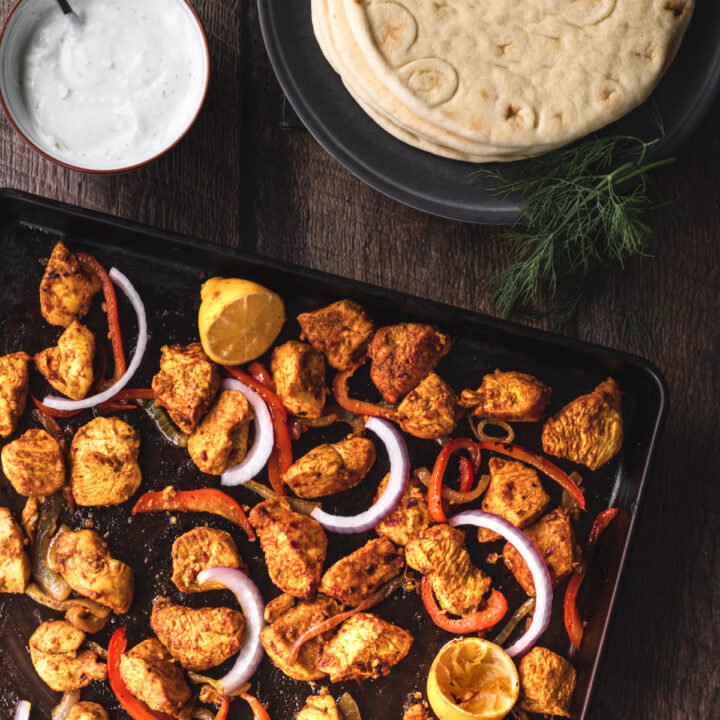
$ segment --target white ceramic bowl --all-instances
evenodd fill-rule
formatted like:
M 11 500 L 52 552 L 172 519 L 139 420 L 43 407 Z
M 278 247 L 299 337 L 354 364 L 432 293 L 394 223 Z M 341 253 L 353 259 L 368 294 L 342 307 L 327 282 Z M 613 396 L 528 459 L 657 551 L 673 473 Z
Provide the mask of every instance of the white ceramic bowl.
M 48 12 L 60 12 L 56 0 L 18 0 L 7 17 L 0 33 L 0 103 L 11 125 L 36 152 L 59 165 L 86 173 L 105 174 L 129 171 L 145 165 L 171 149 L 186 133 L 192 125 L 201 109 L 208 88 L 210 69 L 209 51 L 206 37 L 198 16 L 187 0 L 174 0 L 190 20 L 193 27 L 193 47 L 186 49 L 197 62 L 198 71 L 195 75 L 183 120 L 169 139 L 146 157 L 141 157 L 131 164 L 111 160 L 80 165 L 63 155 L 46 141 L 36 130 L 25 100 L 22 84 L 22 70 L 23 56 L 29 39 L 40 18 L 45 17 Z

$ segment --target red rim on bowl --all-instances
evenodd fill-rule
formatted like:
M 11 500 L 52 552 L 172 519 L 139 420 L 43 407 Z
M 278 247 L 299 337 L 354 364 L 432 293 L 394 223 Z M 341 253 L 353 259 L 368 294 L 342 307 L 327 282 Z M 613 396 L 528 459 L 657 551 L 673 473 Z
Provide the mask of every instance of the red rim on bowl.
M 144 166 L 154 161 L 172 149 L 183 139 L 195 122 L 204 104 L 209 84 L 210 74 L 210 53 L 206 35 L 203 26 L 197 13 L 188 0 L 177 0 L 186 6 L 200 34 L 205 55 L 206 67 L 203 89 L 196 110 L 180 134 L 167 146 L 149 158 L 137 163 L 115 169 L 91 169 L 69 163 L 53 156 L 33 142 L 12 116 L 5 98 L 5 83 L 0 80 L 0 104 L 6 117 L 11 125 L 29 147 L 46 159 L 62 167 L 87 174 L 102 175 L 118 174 L 131 171 Z M 4 42 L 7 28 L 13 16 L 18 9 L 27 0 L 17 0 L 4 20 L 0 34 L 0 48 Z

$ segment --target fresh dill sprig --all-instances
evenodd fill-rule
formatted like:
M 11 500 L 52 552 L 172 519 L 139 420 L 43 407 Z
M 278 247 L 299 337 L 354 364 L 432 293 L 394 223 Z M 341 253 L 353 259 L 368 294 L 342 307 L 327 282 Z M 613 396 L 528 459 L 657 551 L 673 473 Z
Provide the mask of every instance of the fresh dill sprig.
M 490 191 L 500 197 L 520 195 L 520 218 L 505 235 L 518 259 L 489 283 L 493 307 L 505 318 L 517 312 L 533 319 L 546 312 L 549 305 L 554 310 L 556 323 L 562 325 L 575 316 L 599 287 L 608 265 L 614 262 L 621 266 L 632 256 L 646 254 L 652 234 L 651 211 L 661 206 L 656 189 L 649 176 L 651 171 L 674 162 L 674 157 L 647 163 L 646 155 L 663 137 L 648 141 L 629 136 L 596 137 L 572 147 L 555 151 L 509 170 L 481 169 L 476 173 L 492 180 L 496 186 Z

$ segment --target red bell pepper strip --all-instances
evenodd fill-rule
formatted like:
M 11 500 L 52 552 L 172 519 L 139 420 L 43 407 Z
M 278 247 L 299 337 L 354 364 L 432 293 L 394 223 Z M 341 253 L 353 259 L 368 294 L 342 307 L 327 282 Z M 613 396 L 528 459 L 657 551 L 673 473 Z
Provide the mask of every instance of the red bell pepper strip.
M 113 283 L 105 269 L 93 256 L 83 253 L 77 253 L 76 257 L 85 271 L 97 277 L 101 284 L 105 302 L 105 310 L 108 320 L 109 331 L 108 336 L 112 344 L 114 363 L 114 371 L 112 380 L 100 378 L 97 385 L 103 389 L 109 387 L 120 379 L 126 370 L 126 363 L 119 320 L 117 300 Z
M 577 502 L 581 509 L 585 511 L 585 499 L 583 493 L 569 475 L 544 457 L 519 445 L 497 441 L 486 441 L 479 444 L 481 450 L 487 449 L 513 458 L 533 466 L 558 483 Z
M 134 720 L 173 720 L 172 716 L 164 713 L 153 711 L 144 703 L 131 694 L 126 685 L 120 672 L 120 658 L 127 646 L 127 641 L 124 627 L 116 630 L 110 640 L 107 660 L 109 681 L 113 691 L 123 708 Z
M 276 393 L 276 390 L 273 377 L 264 365 L 258 361 L 254 361 L 248 364 L 248 370 L 253 377 L 274 393 Z
M 397 419 L 397 412 L 392 408 L 384 407 L 349 397 L 348 383 L 349 379 L 361 365 L 356 365 L 350 369 L 337 373 L 333 381 L 333 394 L 338 404 L 347 411 L 360 415 L 373 416 L 381 417 L 389 420 L 393 420 Z
M 460 484 L 460 492 L 468 493 L 471 491 L 474 478 L 474 473 L 472 464 L 466 457 L 462 456 L 459 459 L 461 477 Z
M 576 649 L 580 649 L 581 642 L 584 631 L 582 620 L 576 602 L 578 592 L 582 582 L 587 573 L 590 557 L 599 537 L 618 513 L 619 508 L 610 508 L 598 514 L 591 529 L 585 552 L 585 561 L 580 572 L 573 574 L 568 584 L 564 599 L 564 616 L 565 626 L 572 644 Z
M 267 464 L 268 478 L 271 486 L 276 495 L 285 496 L 285 487 L 282 480 L 282 473 L 280 465 L 280 461 L 277 447 L 273 447 Z
M 54 417 L 40 410 L 34 410 L 32 413 L 33 417 L 42 425 L 45 431 L 57 440 L 63 453 L 65 453 L 66 449 L 65 438 L 62 430 Z
M 126 388 L 121 390 L 111 398 L 105 402 L 98 405 L 99 409 L 105 412 L 109 412 L 126 410 L 137 409 L 137 405 L 127 403 L 126 401 L 136 399 L 147 399 L 154 400 L 155 394 L 151 388 Z
M 428 490 L 428 504 L 431 517 L 437 522 L 446 522 L 446 516 L 442 504 L 442 486 L 449 459 L 454 453 L 462 449 L 466 450 L 471 455 L 471 469 L 476 472 L 480 465 L 481 457 L 477 443 L 468 438 L 455 438 L 446 444 L 439 453 L 434 466 Z
M 422 600 L 433 622 L 442 629 L 452 633 L 461 634 L 476 632 L 490 628 L 499 622 L 507 612 L 508 606 L 504 595 L 497 590 L 493 590 L 484 609 L 462 618 L 456 619 L 448 618 L 437 605 L 428 579 L 425 575 L 422 580 L 421 588 Z
M 73 417 L 83 411 L 81 410 L 73 410 L 71 411 L 57 410 L 46 406 L 33 395 L 30 396 L 37 409 L 46 415 L 56 418 L 68 418 Z
M 248 702 L 253 712 L 253 720 L 271 720 L 264 706 L 260 703 L 256 697 L 242 692 L 240 696 L 247 702 Z
M 223 696 L 221 699 L 221 704 L 219 710 L 215 716 L 214 720 L 226 720 L 229 710 L 229 701 L 227 697 Z
M 256 539 L 255 534 L 243 509 L 231 496 L 216 488 L 208 488 L 186 491 L 166 490 L 146 493 L 139 498 L 132 510 L 131 514 L 160 511 L 183 511 L 206 512 L 215 514 L 225 518 L 242 528 L 252 542 Z

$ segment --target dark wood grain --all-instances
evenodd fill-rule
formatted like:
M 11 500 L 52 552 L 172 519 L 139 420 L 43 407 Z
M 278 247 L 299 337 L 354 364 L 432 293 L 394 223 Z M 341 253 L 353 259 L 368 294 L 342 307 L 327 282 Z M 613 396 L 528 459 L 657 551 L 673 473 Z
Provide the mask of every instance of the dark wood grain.
M 656 468 L 649 484 L 590 716 L 594 719 L 712 720 L 720 717 L 720 448 L 718 437 L 720 393 L 720 177 L 720 104 L 716 104 L 703 124 L 683 150 L 680 160 L 659 177 L 665 194 L 678 197 L 682 220 L 677 226 L 667 222 L 657 230 L 652 257 L 635 261 L 613 275 L 587 311 L 563 332 L 588 341 L 605 344 L 646 356 L 660 367 L 670 386 L 671 409 Z M 3 118 L 0 122 L 0 184 L 233 246 L 243 246 L 271 256 L 480 311 L 490 310 L 482 285 L 510 259 L 494 228 L 464 225 L 433 218 L 402 206 L 367 188 L 331 159 L 306 132 L 280 130 L 281 94 L 265 53 L 253 3 L 198 0 L 196 6 L 210 39 L 213 77 L 206 105 L 188 136 L 170 153 L 145 169 L 117 177 L 92 177 L 60 169 L 29 151 Z M 627 322 L 628 312 L 643 320 L 645 331 Z

